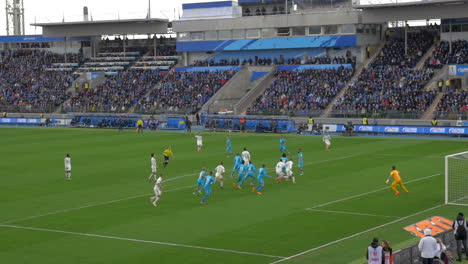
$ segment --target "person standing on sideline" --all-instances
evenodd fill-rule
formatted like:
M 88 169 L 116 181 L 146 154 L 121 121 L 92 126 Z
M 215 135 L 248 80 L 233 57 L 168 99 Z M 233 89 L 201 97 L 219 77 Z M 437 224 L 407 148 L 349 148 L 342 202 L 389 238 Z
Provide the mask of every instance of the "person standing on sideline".
M 186 124 L 186 131 L 189 133 L 191 133 L 192 129 L 191 131 L 192 123 L 191 121 L 187 119 Z
M 382 248 L 383 248 L 384 258 L 384 264 L 393 264 L 394 262 L 393 251 L 391 247 L 389 242 L 387 240 L 383 240 L 381 244 Z
M 467 234 L 468 226 L 465 219 L 464 220 L 464 215 L 461 211 L 457 216 L 456 220 L 453 223 L 452 227 L 454 230 L 455 239 L 456 241 L 458 258 L 457 261 L 462 261 L 462 256 L 461 258 L 462 253 L 461 249 L 462 243 L 468 260 L 467 236 Z
M 196 123 L 198 126 L 201 125 L 200 120 L 200 116 L 197 112 L 196 117 Z
M 445 246 L 440 238 L 438 238 L 436 239 L 437 243 L 437 251 L 435 252 L 435 256 L 433 257 L 440 259 L 441 259 L 442 252 L 445 252 L 446 250 L 446 246 Z
M 70 154 L 66 154 L 66 156 L 64 160 L 65 170 L 65 175 L 67 180 L 71 180 L 71 159 Z
M 425 229 L 424 232 L 425 237 L 423 237 L 420 241 L 418 245 L 419 250 L 421 253 L 422 263 L 425 264 L 432 264 L 433 260 L 438 248 L 438 245 L 436 240 L 433 236 L 432 238 L 432 233 L 431 229 Z
M 378 238 L 373 238 L 372 242 L 368 248 L 367 249 L 366 255 L 367 263 L 370 264 L 382 264 L 384 258 L 383 251 L 382 247 L 378 245 Z

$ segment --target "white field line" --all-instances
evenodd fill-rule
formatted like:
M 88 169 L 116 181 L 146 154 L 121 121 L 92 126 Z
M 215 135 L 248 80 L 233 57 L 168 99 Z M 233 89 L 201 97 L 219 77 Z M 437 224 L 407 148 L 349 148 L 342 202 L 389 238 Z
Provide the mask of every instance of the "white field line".
M 352 212 L 338 211 L 328 210 L 324 210 L 308 208 L 305 210 L 311 211 L 328 213 L 343 214 L 351 215 L 368 216 L 376 217 L 395 218 L 401 218 L 397 216 L 391 216 L 374 214 L 362 213 Z
M 58 230 L 50 229 L 39 228 L 0 224 L 1 227 L 29 230 L 48 232 L 65 234 L 83 236 L 110 239 L 126 241 L 154 244 L 176 247 L 190 248 L 203 250 L 223 252 L 246 255 L 266 257 L 282 259 L 286 257 L 281 256 L 277 256 L 265 254 L 249 252 L 224 249 L 206 247 L 189 245 L 157 241 L 136 239 L 130 238 L 112 236 L 102 235 L 87 233 L 74 232 Z
M 374 155 L 381 156 L 398 157 L 403 157 L 420 158 L 444 158 L 444 156 L 437 156 L 433 155 L 425 156 L 409 155 L 395 154 L 376 154 Z
M 55 211 L 43 214 L 11 220 L 0 223 L 1 224 L 8 224 L 25 220 L 33 219 L 55 214 L 66 212 L 83 209 L 96 206 L 115 203 L 132 199 L 143 197 L 153 193 L 148 193 L 150 194 L 145 194 L 133 196 L 128 197 L 104 202 L 91 204 L 79 207 Z M 349 158 L 351 157 L 358 156 L 358 154 L 354 155 L 350 155 L 332 159 L 318 161 L 305 164 L 305 165 L 309 165 L 327 162 L 332 161 Z M 196 174 L 189 174 L 178 176 L 164 181 L 167 182 L 178 179 L 191 176 L 199 175 L 195 173 Z M 167 192 L 190 188 L 195 186 L 188 186 L 174 189 L 166 191 Z
M 83 209 L 97 206 L 102 205 L 110 204 L 128 200 L 142 197 L 150 195 L 154 193 L 145 193 L 147 194 L 138 195 L 119 199 L 115 200 L 97 203 L 87 205 L 79 207 L 72 208 L 61 210 L 51 212 L 43 214 L 26 217 L 7 221 L 0 223 L 1 224 L 7 224 L 31 219 L 38 218 L 50 215 L 66 212 Z M 192 188 L 195 186 L 184 186 L 186 187 L 182 187 L 169 190 L 165 191 L 166 192 L 176 191 L 178 190 Z
M 346 237 L 341 238 L 336 240 L 322 245 L 290 256 L 270 263 L 268 264 L 274 264 L 289 260 L 308 253 L 312 252 L 331 245 L 350 239 L 358 236 L 375 230 L 384 227 L 398 222 L 412 217 L 425 212 L 436 209 L 440 207 L 445 205 L 446 204 L 441 204 L 434 207 L 423 210 L 409 215 L 386 223 L 354 234 Z
M 378 192 L 384 190 L 388 190 L 389 187 L 385 187 L 383 188 L 382 188 L 367 192 L 344 198 L 329 202 L 317 205 L 306 209 L 313 209 L 336 203 L 352 199 L 370 194 Z M 405 184 L 407 184 L 438 176 L 443 174 L 442 173 L 438 173 L 436 174 L 435 174 L 419 178 L 415 179 L 405 182 Z

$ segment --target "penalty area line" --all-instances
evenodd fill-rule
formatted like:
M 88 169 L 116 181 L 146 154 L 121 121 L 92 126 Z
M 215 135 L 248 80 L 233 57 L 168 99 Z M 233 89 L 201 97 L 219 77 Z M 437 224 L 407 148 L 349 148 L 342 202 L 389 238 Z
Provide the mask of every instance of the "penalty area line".
M 341 238 L 336 240 L 310 249 L 282 259 L 269 263 L 270 264 L 274 264 L 289 260 L 303 255 L 312 252 L 326 247 L 352 238 L 356 237 L 361 235 L 378 229 L 398 222 L 412 217 L 441 207 L 445 205 L 446 204 L 439 204 L 439 205 L 420 211 L 392 221 L 360 232 L 354 234 L 346 237 Z
M 162 245 L 175 247 L 179 247 L 196 249 L 212 251 L 224 252 L 237 254 L 266 257 L 283 259 L 287 257 L 282 256 L 278 256 L 266 254 L 249 252 L 232 250 L 226 249 L 214 248 L 198 246 L 182 244 L 173 243 L 157 241 L 138 239 L 129 238 L 113 236 L 103 235 L 88 233 L 75 232 L 59 230 L 51 229 L 40 228 L 20 226 L 14 225 L 8 225 L 0 224 L 1 227 L 19 229 L 38 231 L 57 233 L 65 234 L 82 236 L 100 238 L 118 240 L 136 242 L 141 243 L 145 243 Z
M 398 216 L 392 216 L 375 214 L 363 213 L 354 212 L 338 211 L 328 210 L 324 210 L 308 208 L 304 210 L 310 211 L 327 213 L 344 214 L 350 215 L 367 216 L 377 217 L 394 218 L 401 218 Z
M 351 196 L 333 201 L 317 205 L 306 209 L 313 209 L 340 202 L 356 198 L 370 194 L 375 193 L 380 191 L 389 189 L 389 187 L 385 187 L 383 188 L 382 188 L 367 192 Z M 443 174 L 441 173 L 436 173 L 438 174 L 433 174 L 431 175 L 418 178 L 405 182 L 405 184 L 407 184 L 423 180 L 441 175 Z

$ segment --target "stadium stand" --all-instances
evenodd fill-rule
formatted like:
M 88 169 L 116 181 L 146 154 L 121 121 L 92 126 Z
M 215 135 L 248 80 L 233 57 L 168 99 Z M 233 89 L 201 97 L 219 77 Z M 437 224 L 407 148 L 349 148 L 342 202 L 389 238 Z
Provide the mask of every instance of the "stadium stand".
M 273 114 L 293 112 L 297 114 L 307 114 L 311 111 L 317 111 L 319 112 L 325 108 L 353 75 L 353 68 L 348 68 L 340 67 L 337 69 L 317 69 L 295 70 L 283 70 L 276 73 L 277 78 L 274 82 L 271 87 L 266 90 L 261 97 L 259 97 L 248 111 L 250 113 Z
M 437 36 L 435 31 L 427 31 L 423 27 L 420 32 L 412 32 L 408 34 L 408 46 L 407 55 L 405 55 L 404 42 L 403 38 L 394 38 L 385 44 L 380 53 L 376 58 L 359 76 L 350 86 L 345 95 L 338 99 L 333 107 L 333 116 L 364 116 L 370 113 L 377 116 L 386 117 L 391 115 L 401 113 L 400 117 L 406 117 L 419 118 L 424 111 L 428 108 L 435 97 L 437 93 L 424 91 L 425 84 L 433 77 L 434 71 L 430 68 L 426 68 L 418 70 L 412 69 L 432 45 Z
M 138 103 L 137 111 L 147 113 L 156 113 L 167 112 L 171 113 L 184 112 L 194 112 L 200 109 L 206 101 L 228 81 L 234 76 L 235 71 L 204 71 L 186 72 L 182 71 L 176 72 L 170 72 L 167 78 L 161 82 L 156 89 L 152 90 L 148 97 L 145 98 Z
M 438 118 L 446 118 L 455 119 L 457 115 L 459 116 L 463 116 L 464 119 L 466 119 L 468 114 L 468 91 L 457 91 L 453 92 L 449 92 L 445 94 L 440 101 L 436 109 L 436 114 Z M 454 116 L 448 116 L 452 114 Z
M 79 93 L 71 98 L 71 100 L 63 105 L 63 110 L 67 112 L 126 112 L 142 97 L 145 95 L 148 90 L 152 88 L 168 73 L 165 71 L 138 69 L 131 69 L 116 75 L 108 76 L 104 83 L 95 89 L 90 89 L 79 92 Z
M 64 55 L 55 54 L 50 52 L 39 50 L 18 50 L 14 51 L 1 51 L 0 62 L 0 107 L 3 111 L 26 112 L 52 112 L 61 104 L 69 98 L 71 94 L 67 91 L 74 79 L 72 74 L 73 70 L 81 60 L 80 56 L 76 54 L 68 54 L 67 59 L 70 63 L 64 63 L 65 59 Z
M 436 68 L 441 68 L 445 65 L 450 64 L 464 64 L 468 63 L 468 42 L 465 40 L 458 40 L 452 42 L 452 53 L 450 50 L 449 42 L 445 41 L 440 41 L 442 42 L 437 43 L 431 56 L 427 59 L 426 64 L 427 67 Z

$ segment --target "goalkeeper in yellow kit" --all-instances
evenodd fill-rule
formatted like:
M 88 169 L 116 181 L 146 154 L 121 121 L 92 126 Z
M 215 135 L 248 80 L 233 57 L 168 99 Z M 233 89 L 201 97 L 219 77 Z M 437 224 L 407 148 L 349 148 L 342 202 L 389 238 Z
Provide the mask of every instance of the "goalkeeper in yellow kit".
M 392 190 L 395 191 L 395 195 L 399 195 L 400 193 L 396 187 L 399 185 L 407 192 L 405 193 L 409 193 L 408 189 L 405 187 L 400 176 L 400 172 L 396 170 L 396 166 L 392 166 L 392 169 L 390 174 L 386 182 L 386 184 L 388 184 L 391 177 L 393 177 L 394 180 L 391 185 Z

